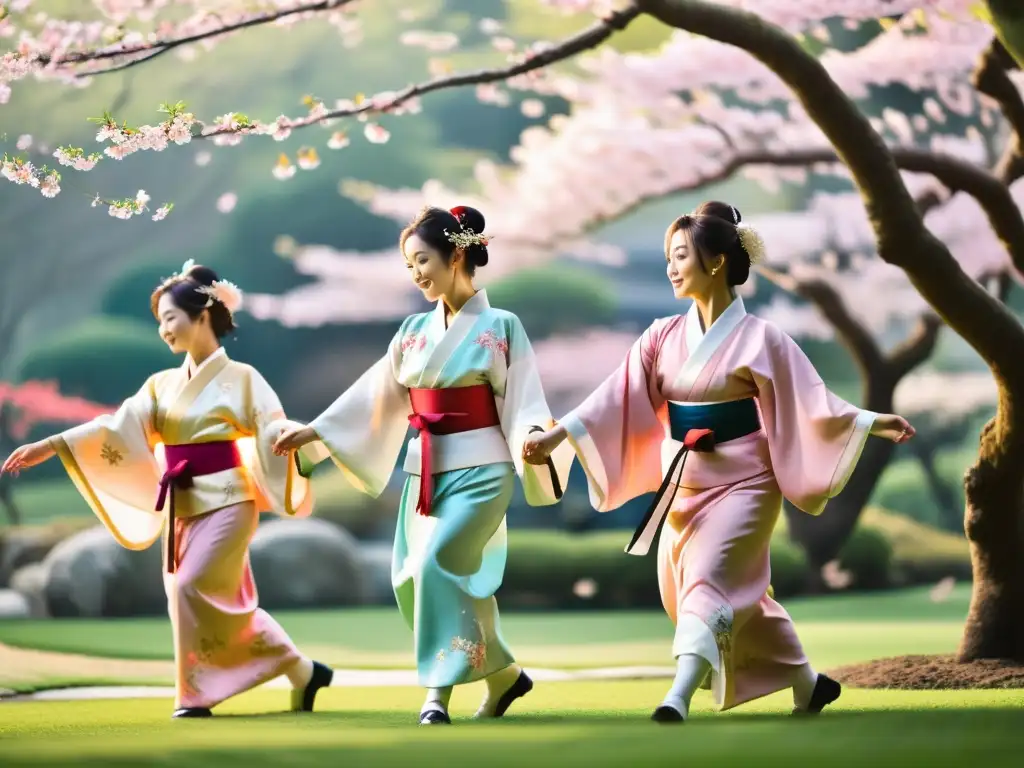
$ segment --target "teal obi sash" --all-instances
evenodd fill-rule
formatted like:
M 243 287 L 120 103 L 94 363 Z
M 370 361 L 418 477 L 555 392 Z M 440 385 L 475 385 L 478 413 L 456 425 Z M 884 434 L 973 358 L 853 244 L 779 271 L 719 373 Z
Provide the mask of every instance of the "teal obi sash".
M 675 496 L 689 452 L 712 452 L 715 445 L 725 443 L 759 431 L 762 425 L 754 397 L 728 402 L 685 405 L 673 402 L 668 402 L 669 431 L 672 439 L 682 444 L 672 461 L 652 503 L 638 527 L 625 551 L 633 555 L 634 548 L 641 549 L 636 554 L 645 555 L 662 524 Z
M 672 439 L 679 442 L 683 442 L 687 432 L 692 429 L 708 429 L 712 431 L 715 444 L 721 444 L 747 435 L 759 430 L 761 426 L 759 414 L 754 397 L 729 402 L 686 405 L 673 402 L 668 403 L 669 426 Z

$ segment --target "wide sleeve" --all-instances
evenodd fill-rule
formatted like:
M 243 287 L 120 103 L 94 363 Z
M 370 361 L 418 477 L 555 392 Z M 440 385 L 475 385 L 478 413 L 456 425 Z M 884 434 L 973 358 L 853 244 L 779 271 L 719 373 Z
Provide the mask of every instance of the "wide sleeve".
M 792 339 L 779 329 L 769 325 L 766 329 L 765 342 L 757 362 L 751 369 L 758 391 L 758 401 L 768 442 L 772 465 L 782 494 L 798 508 L 811 515 L 821 514 L 828 500 L 842 491 L 856 466 L 877 414 L 851 405 L 830 392 L 808 358 Z
M 532 506 L 547 506 L 559 501 L 565 488 L 573 459 L 571 447 L 567 445 L 559 446 L 550 457 L 550 464 L 532 465 L 525 462 L 522 455 L 524 442 L 532 432 L 545 430 L 554 423 L 545 397 L 534 351 L 520 321 L 513 316 L 508 335 L 508 364 L 504 391 L 499 407 L 500 421 L 516 471 L 522 483 L 526 502 Z
M 661 446 L 665 436 L 665 429 L 658 412 L 665 405 L 654 376 L 657 352 L 664 327 L 664 321 L 655 321 L 633 345 L 620 365 L 581 405 L 560 420 L 587 476 L 591 504 L 598 512 L 607 512 L 638 496 L 657 490 L 662 480 Z
M 125 400 L 115 413 L 101 416 L 52 437 L 50 442 L 73 483 L 93 512 L 121 546 L 135 550 L 145 549 L 155 542 L 162 532 L 163 514 L 154 510 L 161 473 L 154 451 L 160 439 L 154 427 L 156 404 L 155 377 L 151 377 L 136 394 Z
M 374 497 L 379 496 L 387 485 L 395 466 L 408 431 L 411 408 L 408 389 L 396 380 L 401 361 L 401 328 L 389 346 L 389 351 L 319 416 L 309 424 L 320 439 L 302 448 L 300 460 L 304 473 L 309 474 L 310 465 L 329 457 L 356 488 Z
M 248 385 L 248 401 L 245 408 L 246 429 L 251 435 L 251 452 L 245 459 L 255 486 L 257 507 L 260 512 L 272 512 L 280 515 L 306 517 L 313 512 L 314 496 L 309 479 L 300 473 L 295 453 L 285 456 L 275 455 L 272 449 L 274 442 L 284 429 L 300 426 L 285 418 L 285 413 L 276 392 L 258 371 L 250 369 Z

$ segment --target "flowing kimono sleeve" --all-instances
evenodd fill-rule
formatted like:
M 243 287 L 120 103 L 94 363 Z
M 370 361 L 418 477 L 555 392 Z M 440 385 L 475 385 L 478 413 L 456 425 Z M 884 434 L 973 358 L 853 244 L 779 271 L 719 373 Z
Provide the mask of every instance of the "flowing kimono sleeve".
M 147 549 L 161 535 L 164 516 L 154 509 L 162 471 L 153 452 L 160 440 L 154 426 L 157 396 L 155 375 L 149 379 L 138 392 L 126 400 L 115 413 L 101 416 L 52 437 L 50 442 L 73 483 L 93 512 L 122 547 L 135 550 Z
M 751 368 L 758 390 L 758 399 L 773 468 L 782 494 L 798 508 L 811 515 L 821 514 L 828 500 L 842 491 L 856 466 L 877 414 L 851 405 L 830 392 L 808 358 L 792 339 L 778 328 L 767 324 L 762 354 Z
M 299 425 L 287 419 L 277 393 L 257 370 L 249 369 L 247 401 L 244 411 L 249 422 L 242 427 L 251 434 L 251 450 L 245 459 L 255 486 L 257 510 L 261 512 L 272 512 L 280 515 L 306 517 L 313 512 L 314 496 L 309 479 L 300 474 L 299 465 L 294 453 L 288 456 L 276 456 L 271 449 L 282 430 Z
M 587 477 L 591 504 L 598 512 L 607 512 L 638 496 L 657 490 L 662 480 L 661 461 L 661 446 L 665 436 L 665 428 L 657 412 L 665 405 L 654 375 L 657 353 L 667 320 L 660 320 L 651 325 L 633 345 L 620 365 L 584 402 L 560 421 Z
M 551 465 L 532 465 L 525 462 L 522 457 L 524 441 L 533 431 L 547 429 L 553 422 L 545 397 L 534 351 L 519 319 L 512 315 L 508 336 L 508 365 L 502 402 L 498 405 L 500 421 L 516 471 L 522 483 L 526 502 L 531 506 L 548 506 L 560 501 L 574 457 L 570 445 L 561 445 L 551 455 Z M 560 490 L 556 494 L 555 479 Z
M 408 389 L 396 380 L 402 355 L 400 342 L 404 326 L 392 340 L 388 352 L 310 424 L 320 439 L 304 447 L 300 458 L 304 473 L 308 474 L 312 465 L 329 457 L 354 487 L 374 497 L 379 496 L 386 487 L 396 464 L 409 428 L 410 402 Z

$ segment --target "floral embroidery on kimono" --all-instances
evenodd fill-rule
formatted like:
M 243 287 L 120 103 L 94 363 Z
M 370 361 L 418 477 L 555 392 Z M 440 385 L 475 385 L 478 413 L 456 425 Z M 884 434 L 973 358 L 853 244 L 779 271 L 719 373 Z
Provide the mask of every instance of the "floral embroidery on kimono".
M 475 344 L 491 350 L 508 360 L 509 345 L 507 340 L 498 336 L 493 329 L 487 329 L 478 335 L 474 342 Z
M 410 332 L 401 340 L 401 348 L 403 352 L 416 351 L 422 351 L 426 346 L 427 342 L 427 338 L 426 334 Z
M 106 441 L 102 446 L 100 457 L 111 466 L 117 466 L 122 462 L 124 458 L 123 454 Z

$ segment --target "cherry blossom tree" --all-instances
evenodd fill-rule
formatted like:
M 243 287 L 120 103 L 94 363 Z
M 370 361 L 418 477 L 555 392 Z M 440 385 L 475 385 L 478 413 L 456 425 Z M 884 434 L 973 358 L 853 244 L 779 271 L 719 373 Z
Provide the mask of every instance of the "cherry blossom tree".
M 62 395 L 55 382 L 31 381 L 16 385 L 0 381 L 0 456 L 6 458 L 13 449 L 24 440 L 34 425 L 46 423 L 80 423 L 110 412 L 111 408 L 93 403 L 81 398 Z M 20 515 L 11 494 L 11 476 L 6 474 L 0 477 L 0 502 L 6 510 L 8 522 L 13 525 L 20 524 Z
M 545 202 L 538 210 L 519 204 L 507 230 L 554 233 L 563 241 L 558 250 L 588 253 L 594 210 L 605 220 L 621 216 L 627 206 L 680 187 L 680 166 L 693 188 L 749 166 L 786 166 L 786 179 L 801 180 L 805 169 L 843 162 L 862 199 L 880 260 L 904 271 L 919 295 L 989 364 L 998 390 L 997 415 L 983 432 L 978 461 L 966 476 L 966 526 L 975 566 L 974 592 L 960 656 L 1024 658 L 1024 619 L 1017 608 L 1024 593 L 1024 559 L 1019 535 L 1024 499 L 1019 479 L 1024 462 L 1024 363 L 1016 351 L 1024 346 L 1024 330 L 999 299 L 980 287 L 976 268 L 962 261 L 927 221 L 904 172 L 931 174 L 950 192 L 966 192 L 978 202 L 1018 273 L 1024 266 L 1024 221 L 1008 188 L 1019 177 L 1021 100 L 1008 65 L 978 68 L 977 88 L 1000 107 L 1014 134 L 994 173 L 939 146 L 924 153 L 900 140 L 909 123 L 895 118 L 872 123 L 851 99 L 862 99 L 871 87 L 912 77 L 915 88 L 933 88 L 949 110 L 972 109 L 972 91 L 959 82 L 967 59 L 1006 54 L 991 43 L 991 28 L 971 20 L 975 3 L 968 0 L 761 0 L 637 0 L 627 3 L 550 0 L 569 11 L 595 10 L 599 21 L 562 42 L 509 51 L 508 66 L 437 76 L 396 91 L 337 102 L 333 109 L 311 98 L 308 114 L 265 122 L 232 112 L 203 123 L 180 102 L 165 105 L 162 123 L 133 128 L 106 113 L 98 120 L 104 157 L 71 146 L 56 150 L 59 164 L 83 170 L 98 158 L 126 159 L 132 154 L 201 139 L 231 144 L 253 135 L 284 136 L 298 129 L 348 118 L 362 119 L 369 142 L 387 140 L 383 118 L 417 111 L 420 97 L 443 88 L 473 85 L 499 99 L 501 87 L 569 97 L 578 113 L 591 115 L 592 125 L 575 139 L 609 183 L 557 188 L 559 158 L 542 134 L 524 138 L 524 146 L 548 156 L 549 168 L 538 167 L 535 185 L 519 191 Z M 354 5 L 343 0 L 319 3 L 273 2 L 256 12 L 239 2 L 236 12 L 190 15 L 185 22 L 161 22 L 152 14 L 171 4 L 166 0 L 96 0 L 109 18 L 120 17 L 116 43 L 101 41 L 111 27 L 44 20 L 38 29 L 25 13 L 29 1 L 10 2 L 8 25 L 18 22 L 18 50 L 4 55 L 0 90 L 27 77 L 81 79 L 132 66 L 189 44 L 208 42 L 255 25 L 324 16 L 346 27 Z M 603 46 L 598 56 L 578 60 L 586 76 L 566 76 L 548 66 L 598 46 L 642 15 L 677 30 L 665 46 L 653 56 L 622 56 Z M 879 18 L 915 34 L 883 36 L 853 53 L 828 51 L 817 57 L 806 49 L 810 38 L 823 36 L 822 18 L 845 17 L 848 23 Z M 3 174 L 16 182 L 53 194 L 60 181 L 58 173 L 17 158 L 4 160 Z M 148 208 L 135 197 L 108 203 L 110 214 L 127 218 Z M 486 199 L 500 201 L 501 174 L 480 181 Z M 142 13 L 154 29 L 127 31 L 127 20 Z M 630 150 L 610 157 L 601 147 L 613 136 Z M 451 39 L 420 35 L 418 39 L 443 48 Z M 551 254 L 551 239 L 528 247 Z M 937 48 L 935 38 L 944 31 L 946 44 Z M 666 163 L 664 158 L 688 158 L 686 163 Z M 167 215 L 163 205 L 152 216 Z
M 619 262 L 624 255 L 586 237 L 606 222 L 628 214 L 652 200 L 704 188 L 741 170 L 771 191 L 782 183 L 827 175 L 849 177 L 831 149 L 766 68 L 719 43 L 684 36 L 650 57 L 604 55 L 585 77 L 564 76 L 531 84 L 532 89 L 573 100 L 573 113 L 527 131 L 513 153 L 515 164 L 510 174 L 488 162 L 478 164 L 476 196 L 429 181 L 422 189 L 388 190 L 353 184 L 350 194 L 377 213 L 405 223 L 425 202 L 447 206 L 469 201 L 491 214 L 496 262 L 508 269 L 557 254 Z M 1007 64 L 984 21 L 909 15 L 862 48 L 848 55 L 827 57 L 849 92 L 866 97 L 870 87 L 906 81 L 928 94 L 922 114 L 910 115 L 885 108 L 874 123 L 887 137 L 932 231 L 948 244 L 969 275 L 1005 293 L 1014 270 L 996 229 L 1011 243 L 1022 234 L 1018 206 L 1005 189 L 1018 172 L 1005 162 L 996 167 L 1003 185 L 975 166 L 993 163 L 994 145 L 1002 145 L 1000 103 L 1020 101 L 1005 69 Z M 761 278 L 813 305 L 813 310 L 777 295 L 762 313 L 796 335 L 841 339 L 856 361 L 863 380 L 862 405 L 881 412 L 893 410 L 893 393 L 901 378 L 924 362 L 934 350 L 942 323 L 899 269 L 874 257 L 874 233 L 858 194 L 816 195 L 805 211 L 754 219 L 771 246 L 770 263 L 759 268 Z M 893 453 L 893 445 L 872 440 L 847 488 L 823 517 L 811 518 L 787 506 L 791 533 L 808 551 L 815 575 L 840 552 Z M 276 311 L 293 303 L 321 323 L 348 309 L 331 310 L 332 291 L 353 292 L 350 269 L 343 271 L 336 287 L 328 280 L 274 300 Z M 699 90 L 719 74 L 694 69 L 659 76 L 684 62 L 727 60 L 731 87 L 743 83 L 742 94 L 756 106 L 725 107 L 720 93 Z M 574 339 L 550 339 L 550 367 L 544 370 L 546 386 L 559 392 L 564 378 L 577 392 L 601 380 L 576 367 L 558 365 Z M 965 136 L 941 128 L 951 117 L 979 115 Z M 881 341 L 896 325 L 906 328 L 904 341 L 887 350 Z M 588 348 L 615 348 L 624 340 L 613 331 L 606 345 L 588 337 Z M 788 108 L 756 109 L 758 103 L 789 98 Z M 685 98 L 676 98 L 678 82 L 695 83 Z M 394 290 L 403 291 L 401 274 L 395 267 Z M 305 303 L 312 294 L 324 298 L 315 308 Z M 333 257 L 319 247 L 316 254 L 325 263 Z M 822 148 L 808 150 L 808 137 Z M 919 146 L 930 135 L 930 147 Z

